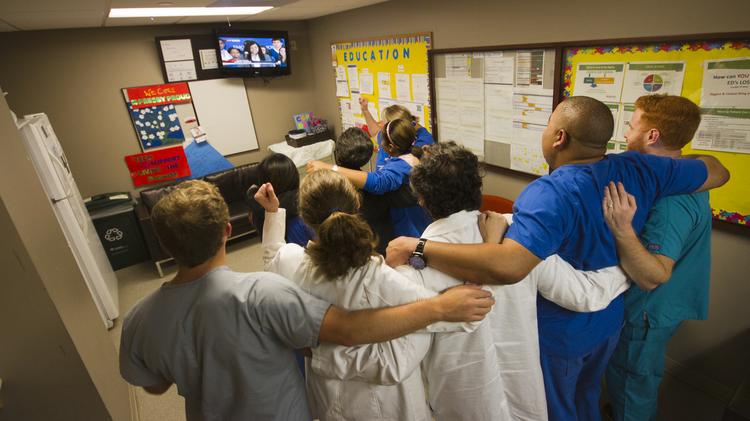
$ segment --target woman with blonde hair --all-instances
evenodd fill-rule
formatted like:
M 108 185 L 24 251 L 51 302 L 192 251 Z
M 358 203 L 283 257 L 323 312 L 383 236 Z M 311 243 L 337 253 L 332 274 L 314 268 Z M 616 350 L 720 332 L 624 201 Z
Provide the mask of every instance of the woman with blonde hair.
M 284 242 L 285 210 L 280 207 L 271 184 L 263 184 L 256 195 L 256 199 L 266 210 L 263 240 L 265 269 L 292 280 L 308 293 L 348 310 L 394 306 L 433 296 L 435 292 L 413 283 L 385 264 L 381 256 L 374 254 L 375 238 L 368 225 L 358 213 L 360 201 L 356 188 L 344 177 L 332 171 L 317 171 L 306 176 L 300 187 L 299 211 L 305 223 L 314 229 L 316 235 L 306 248 Z M 321 421 L 386 419 L 393 420 L 432 420 L 427 404 L 419 364 L 429 349 L 431 334 L 416 333 L 388 342 L 370 345 L 371 350 L 352 367 L 343 362 L 349 349 L 324 345 L 315 349 L 312 358 L 307 360 L 307 386 L 313 412 Z M 476 324 L 443 323 L 429 326 L 427 331 L 469 331 L 476 328 Z M 374 381 L 382 384 L 369 384 L 364 381 Z
M 421 148 L 435 143 L 431 133 L 424 127 L 419 124 L 419 119 L 410 112 L 406 107 L 396 104 L 391 105 L 385 108 L 381 112 L 382 119 L 379 121 L 375 120 L 368 107 L 369 101 L 365 98 L 360 98 L 359 102 L 361 109 L 366 121 L 367 126 L 371 133 L 378 128 L 375 136 L 377 141 L 378 149 L 376 160 L 376 169 L 382 168 L 391 157 L 390 153 L 382 147 L 383 141 L 383 130 L 388 122 L 398 119 L 402 119 L 411 123 L 415 130 L 415 141 L 414 146 Z
M 338 172 L 344 176 L 358 188 L 372 194 L 381 195 L 391 192 L 399 192 L 389 199 L 389 211 L 395 237 L 401 236 L 418 237 L 430 223 L 431 219 L 422 207 L 418 204 L 409 187 L 409 176 L 413 167 L 417 165 L 422 154 L 422 148 L 416 145 L 417 139 L 417 130 L 410 120 L 402 119 L 396 119 L 387 122 L 382 130 L 383 136 L 382 149 L 386 151 L 391 158 L 385 160 L 385 165 L 372 172 L 367 172 L 344 168 L 318 161 L 310 161 L 307 165 L 308 172 L 323 169 L 328 169 Z

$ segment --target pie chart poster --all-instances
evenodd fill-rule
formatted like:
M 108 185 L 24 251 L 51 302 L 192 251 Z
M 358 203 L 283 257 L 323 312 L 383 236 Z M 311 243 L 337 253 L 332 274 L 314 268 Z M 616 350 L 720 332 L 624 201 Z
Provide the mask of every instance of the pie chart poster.
M 622 103 L 634 103 L 640 96 L 654 94 L 658 94 L 681 95 L 682 91 L 685 65 L 684 62 L 674 62 L 646 63 L 630 62 L 627 67 L 622 94 Z

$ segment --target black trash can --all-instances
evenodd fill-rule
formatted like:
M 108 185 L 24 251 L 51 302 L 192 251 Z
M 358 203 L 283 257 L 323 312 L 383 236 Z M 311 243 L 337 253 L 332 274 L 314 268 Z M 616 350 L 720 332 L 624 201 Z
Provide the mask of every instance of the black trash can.
M 86 206 L 113 269 L 116 270 L 148 260 L 149 256 L 134 209 L 136 204 L 128 192 L 123 193 L 111 193 L 95 196 L 85 200 Z

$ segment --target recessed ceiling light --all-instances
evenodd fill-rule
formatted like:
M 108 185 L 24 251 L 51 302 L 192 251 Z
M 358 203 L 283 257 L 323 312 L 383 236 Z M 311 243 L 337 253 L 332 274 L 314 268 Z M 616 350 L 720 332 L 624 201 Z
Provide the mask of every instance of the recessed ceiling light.
M 174 17 L 197 16 L 218 16 L 241 15 L 251 15 L 259 13 L 272 8 L 271 6 L 264 6 L 260 7 L 168 7 L 146 8 L 114 8 L 110 10 L 109 18 L 152 17 Z

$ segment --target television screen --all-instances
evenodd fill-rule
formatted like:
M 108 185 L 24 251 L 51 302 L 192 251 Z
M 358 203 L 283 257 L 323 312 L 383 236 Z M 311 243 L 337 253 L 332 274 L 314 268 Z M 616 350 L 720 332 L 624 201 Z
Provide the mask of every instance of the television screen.
M 218 55 L 221 68 L 225 74 L 241 76 L 277 76 L 290 74 L 290 60 L 288 46 L 288 36 L 286 32 L 259 32 L 243 31 L 245 32 L 217 33 Z

